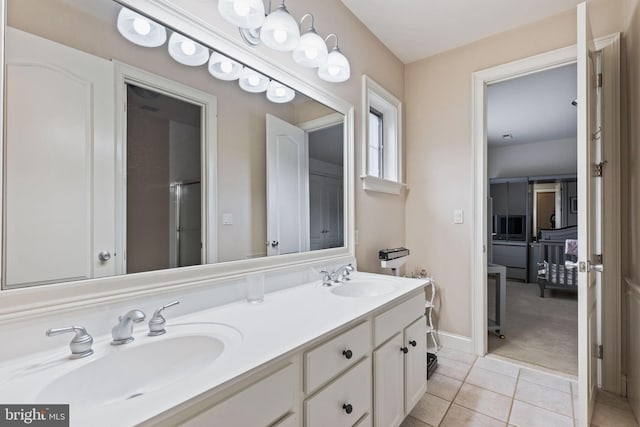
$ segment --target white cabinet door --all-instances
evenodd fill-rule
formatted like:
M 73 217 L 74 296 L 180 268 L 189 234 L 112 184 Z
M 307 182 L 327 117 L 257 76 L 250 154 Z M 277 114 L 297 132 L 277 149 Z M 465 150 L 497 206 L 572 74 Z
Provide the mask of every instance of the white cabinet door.
M 5 282 L 7 286 L 68 281 L 116 274 L 114 260 L 103 262 L 98 259 L 98 252 L 107 251 L 114 255 L 115 244 L 114 181 L 115 144 L 114 133 L 113 67 L 111 62 L 13 28 L 6 28 L 6 86 L 5 107 L 6 196 L 5 215 L 6 221 Z
M 403 342 L 403 334 L 399 333 L 390 340 L 374 352 L 374 426 L 379 427 L 392 427 L 400 425 L 404 417 L 404 372 L 403 365 L 404 353 L 402 352 Z
M 408 350 L 405 356 L 405 413 L 408 414 L 422 397 L 427 390 L 426 337 L 426 318 L 423 316 L 405 329 L 404 334 L 404 345 Z
M 328 248 L 340 247 L 343 246 L 343 208 L 342 210 L 343 198 L 342 181 L 328 176 L 325 181 L 326 201 L 327 215 L 325 225 L 326 244 Z

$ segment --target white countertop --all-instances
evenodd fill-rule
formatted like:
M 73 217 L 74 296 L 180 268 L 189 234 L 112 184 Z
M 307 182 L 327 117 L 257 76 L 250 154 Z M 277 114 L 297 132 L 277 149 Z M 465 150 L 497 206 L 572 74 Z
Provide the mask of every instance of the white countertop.
M 0 367 L 0 402 L 5 404 L 70 403 L 66 402 L 39 401 L 41 390 L 55 379 L 84 365 L 92 363 L 110 352 L 124 351 L 142 346 L 155 340 L 172 338 L 172 324 L 175 332 L 182 325 L 192 323 L 224 324 L 230 326 L 229 346 L 215 362 L 195 375 L 187 375 L 166 386 L 130 400 L 116 400 L 106 405 L 83 408 L 71 405 L 71 426 L 100 426 L 133 425 L 144 421 L 203 393 L 216 388 L 241 375 L 251 371 L 389 303 L 425 286 L 429 279 L 411 279 L 357 272 L 353 275 L 354 279 L 391 281 L 396 288 L 391 292 L 380 296 L 352 298 L 335 295 L 318 281 L 267 294 L 263 303 L 253 304 L 241 301 L 175 318 L 167 314 L 167 333 L 160 337 L 148 337 L 146 322 L 134 328 L 135 342 L 117 347 L 109 345 L 111 336 L 94 337 L 94 354 L 84 359 L 69 360 L 69 346 L 12 360 Z M 127 370 L 111 373 L 117 382 L 118 375 L 127 376 Z M 101 387 L 87 378 L 87 387 Z

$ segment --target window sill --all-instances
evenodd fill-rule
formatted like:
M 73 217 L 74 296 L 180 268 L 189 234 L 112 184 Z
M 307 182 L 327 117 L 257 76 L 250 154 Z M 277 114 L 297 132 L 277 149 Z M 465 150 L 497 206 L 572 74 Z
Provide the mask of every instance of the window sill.
M 379 178 L 373 176 L 365 175 L 360 177 L 362 181 L 362 185 L 364 190 L 399 195 L 401 194 L 406 185 L 402 183 Z

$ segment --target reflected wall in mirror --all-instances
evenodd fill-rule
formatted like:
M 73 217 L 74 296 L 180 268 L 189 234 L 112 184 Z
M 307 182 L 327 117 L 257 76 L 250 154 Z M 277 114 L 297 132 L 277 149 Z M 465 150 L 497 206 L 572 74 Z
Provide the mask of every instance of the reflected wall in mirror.
M 166 40 L 155 47 L 142 47 L 127 40 L 116 28 L 121 6 L 110 0 L 7 0 L 5 121 L 4 226 L 2 285 L 4 289 L 45 284 L 344 246 L 344 116 L 298 92 L 291 101 L 287 87 L 273 82 L 270 95 L 242 91 L 237 80 L 227 81 L 215 78 L 207 63 L 194 67 L 177 62 L 168 51 L 173 32 L 166 29 Z M 269 167 L 269 117 L 288 123 L 297 139 L 277 130 L 272 136 L 279 168 Z M 217 65 L 233 72 L 243 65 L 232 62 Z M 181 43 L 182 54 L 199 53 L 188 43 Z M 152 20 L 149 28 L 138 26 L 140 32 L 155 31 Z M 215 47 L 204 47 L 208 60 Z

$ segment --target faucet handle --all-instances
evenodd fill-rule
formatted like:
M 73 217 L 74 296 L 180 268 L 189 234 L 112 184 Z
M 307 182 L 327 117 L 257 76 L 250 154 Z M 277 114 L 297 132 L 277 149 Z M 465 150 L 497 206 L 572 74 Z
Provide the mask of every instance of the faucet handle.
M 166 332 L 165 328 L 166 320 L 160 313 L 165 309 L 179 304 L 179 301 L 176 300 L 161 307 L 156 309 L 152 317 L 149 322 L 149 336 L 156 336 L 164 334 Z
M 331 286 L 333 278 L 331 273 L 328 271 L 323 269 L 319 272 L 323 275 L 322 281 L 323 286 Z
M 93 352 L 92 348 L 93 340 L 92 336 L 88 334 L 85 328 L 80 326 L 70 326 L 72 327 L 58 328 L 53 328 L 46 331 L 46 336 L 53 336 L 73 332 L 76 334 L 70 343 L 71 354 L 70 358 L 74 359 L 81 358 L 91 355 Z

